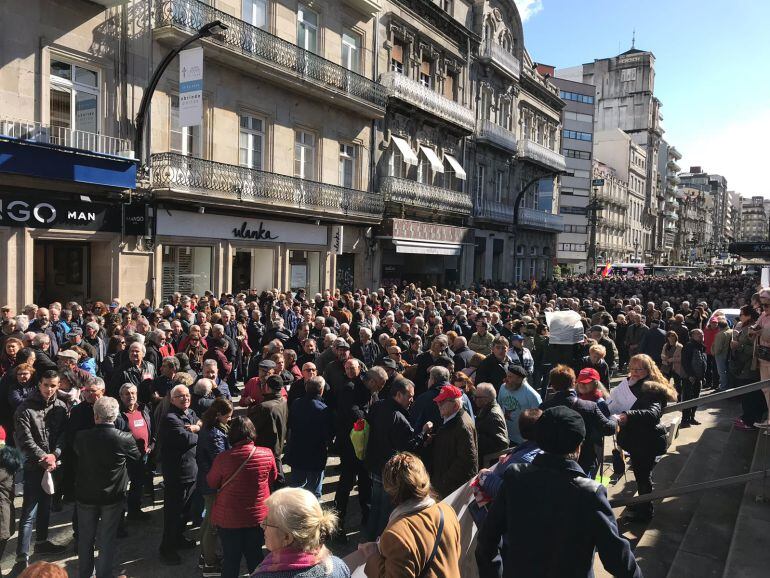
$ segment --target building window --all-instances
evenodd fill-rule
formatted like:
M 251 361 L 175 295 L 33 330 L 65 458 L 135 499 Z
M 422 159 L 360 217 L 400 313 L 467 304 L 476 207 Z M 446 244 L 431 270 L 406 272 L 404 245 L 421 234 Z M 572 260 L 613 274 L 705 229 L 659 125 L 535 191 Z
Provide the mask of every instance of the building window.
M 392 48 L 391 49 L 391 61 L 390 70 L 402 74 L 404 73 L 404 66 L 405 44 L 400 40 L 394 39 Z
M 243 20 L 248 23 L 258 28 L 265 29 L 267 28 L 267 0 L 243 0 L 242 11 Z
M 354 184 L 356 168 L 356 146 L 351 144 L 340 143 L 340 154 L 339 177 L 339 182 L 341 186 L 348 188 L 354 188 Z
M 170 100 L 169 147 L 170 152 L 196 157 L 201 157 L 201 127 L 197 126 L 180 126 L 179 111 L 179 99 L 178 95 L 171 95 Z
M 310 180 L 315 180 L 315 149 L 316 137 L 311 133 L 300 130 L 295 130 L 295 177 Z
M 476 175 L 476 183 L 475 188 L 476 198 L 481 202 L 484 198 L 484 194 L 485 172 L 486 167 L 483 165 L 478 165 Z
M 344 30 L 342 36 L 342 65 L 349 70 L 358 73 L 360 72 L 361 50 L 361 36 L 349 30 Z
M 594 104 L 594 97 L 592 96 L 575 93 L 567 91 L 560 91 L 560 96 L 563 100 L 567 100 L 589 104 Z
M 421 62 L 419 76 L 419 83 L 428 88 L 432 88 L 432 73 L 431 75 L 432 61 L 423 58 Z
M 452 15 L 453 5 L 453 1 L 451 0 L 438 0 L 437 3 L 445 12 L 451 16 Z
M 590 160 L 591 156 L 590 151 L 582 151 L 571 149 L 563 149 L 564 151 L 563 153 L 565 157 L 581 159 L 586 160 Z
M 188 295 L 195 294 L 202 294 L 206 291 L 211 289 L 212 259 L 212 247 L 181 246 L 164 245 L 162 255 L 162 295 L 167 296 L 177 292 Z
M 586 215 L 587 211 L 586 207 L 564 206 L 559 206 L 559 214 L 567 214 Z
M 453 71 L 448 71 L 445 77 L 444 82 L 444 96 L 448 99 L 455 101 L 456 99 L 457 73 Z
M 515 281 L 521 281 L 522 279 L 523 263 L 523 259 L 517 259 L 516 261 L 515 274 Z
M 627 68 L 621 70 L 621 82 L 628 82 L 636 80 L 637 72 L 637 68 Z
M 533 258 L 531 260 L 530 258 L 529 278 L 532 279 L 536 279 L 537 277 L 537 260 Z
M 241 166 L 259 170 L 262 170 L 264 165 L 264 120 L 250 115 L 240 115 L 240 122 L 239 147 L 239 161 Z
M 571 130 L 563 130 L 563 137 L 573 139 L 575 140 L 590 141 L 592 140 L 592 134 L 590 133 L 583 132 Z
M 318 52 L 318 15 L 300 3 L 297 10 L 297 44 L 299 47 L 314 53 Z
M 314 251 L 305 251 L 289 250 L 290 277 L 290 282 L 292 291 L 296 291 L 299 289 L 305 289 L 306 293 L 311 295 L 320 292 L 321 268 L 321 253 Z
M 52 60 L 50 68 L 50 124 L 53 132 L 51 142 L 62 145 L 83 148 L 80 142 L 87 139 L 78 138 L 76 131 L 99 133 L 99 94 L 98 73 L 93 70 L 59 60 Z
M 495 199 L 497 203 L 502 203 L 503 199 L 504 189 L 504 171 L 497 171 L 496 175 L 495 186 Z

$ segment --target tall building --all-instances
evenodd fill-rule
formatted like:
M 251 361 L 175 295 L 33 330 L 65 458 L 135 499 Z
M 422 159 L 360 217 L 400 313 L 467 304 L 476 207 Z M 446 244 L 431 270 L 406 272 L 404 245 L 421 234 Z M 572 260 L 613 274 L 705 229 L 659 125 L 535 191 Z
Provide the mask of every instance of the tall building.
M 675 246 L 676 234 L 679 227 L 679 194 L 678 190 L 679 180 L 678 173 L 682 170 L 677 163 L 682 157 L 681 153 L 673 146 L 669 145 L 665 140 L 661 139 L 658 158 L 658 170 L 659 186 L 663 193 L 662 216 L 662 232 L 660 248 L 660 262 L 664 264 L 673 264 L 675 260 Z
M 769 234 L 770 220 L 770 202 L 762 196 L 753 196 L 749 198 L 742 198 L 741 203 L 740 232 L 738 241 L 766 241 L 770 238 Z
M 691 265 L 695 263 L 706 263 L 709 259 L 709 246 L 712 245 L 714 204 L 712 195 L 707 187 L 691 186 L 683 184 L 678 190 L 679 198 L 679 226 L 675 240 L 675 246 L 676 254 L 673 259 L 676 264 Z
M 640 262 L 639 254 L 641 231 L 640 225 L 633 227 L 629 224 L 632 216 L 643 212 L 644 200 L 641 195 L 628 190 L 628 182 L 620 179 L 616 170 L 594 159 L 593 164 L 593 179 L 596 184 L 592 189 L 597 208 L 596 223 L 589 224 L 589 235 L 595 227 L 595 251 L 597 267 L 609 262 Z M 592 262 L 594 257 L 593 251 L 589 256 Z
M 592 171 L 594 119 L 594 104 L 595 86 L 558 77 L 560 71 L 556 71 L 556 76 L 551 81 L 560 89 L 560 95 L 566 104 L 562 112 L 562 153 L 565 157 L 568 175 L 562 176 L 559 194 L 559 212 L 564 220 L 564 231 L 557 236 L 557 262 L 572 274 L 578 274 L 587 272 L 589 237 L 588 207 L 590 198 Z M 625 202 L 618 199 L 618 203 Z
M 654 96 L 655 72 L 655 56 L 650 52 L 633 48 L 614 57 L 597 59 L 593 62 L 559 71 L 558 76 L 584 82 L 596 87 L 594 103 L 595 107 L 595 132 L 619 129 L 628 134 L 646 152 L 645 205 L 642 223 L 650 233 L 643 235 L 644 243 L 643 252 L 647 259 L 660 260 L 664 222 L 661 208 L 663 201 L 663 187 L 659 186 L 658 170 L 659 164 L 658 160 L 660 141 L 664 131 L 661 124 L 662 119 L 660 114 L 661 102 Z
M 691 166 L 688 172 L 679 174 L 681 185 L 702 190 L 709 193 L 712 206 L 711 229 L 706 249 L 709 255 L 714 256 L 718 255 L 722 249 L 726 249 L 726 245 L 732 237 L 733 204 L 728 194 L 726 178 L 720 175 L 707 173 L 698 166 Z
M 644 251 L 644 247 L 649 246 L 651 231 L 645 224 L 645 200 L 646 180 L 648 172 L 646 150 L 635 142 L 630 135 L 619 129 L 598 132 L 594 133 L 594 156 L 596 161 L 613 169 L 617 179 L 626 185 L 620 188 L 621 195 L 624 191 L 628 194 L 623 200 L 625 207 L 625 216 L 624 227 L 622 231 L 626 245 L 626 253 L 639 263 L 652 256 Z M 604 233 L 609 236 L 617 235 L 616 225 L 612 221 L 606 222 L 599 218 L 597 222 L 597 235 L 600 239 Z M 603 207 L 617 205 L 615 201 L 597 199 Z

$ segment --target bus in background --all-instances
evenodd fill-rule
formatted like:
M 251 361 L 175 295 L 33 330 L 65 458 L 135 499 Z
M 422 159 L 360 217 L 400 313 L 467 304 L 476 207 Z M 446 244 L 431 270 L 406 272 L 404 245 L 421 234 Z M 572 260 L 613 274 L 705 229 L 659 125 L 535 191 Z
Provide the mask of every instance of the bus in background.
M 638 276 L 650 275 L 652 272 L 651 268 L 644 263 L 628 263 L 621 262 L 617 263 L 613 263 L 597 266 L 596 274 L 606 277 L 616 277 L 620 276 L 624 277 L 631 276 Z

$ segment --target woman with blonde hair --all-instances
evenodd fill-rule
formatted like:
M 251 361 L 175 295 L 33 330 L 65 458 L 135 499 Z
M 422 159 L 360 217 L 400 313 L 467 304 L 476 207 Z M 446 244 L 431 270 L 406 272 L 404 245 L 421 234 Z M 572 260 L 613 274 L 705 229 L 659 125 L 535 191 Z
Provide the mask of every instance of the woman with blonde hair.
M 365 573 L 368 578 L 392 576 L 422 578 L 460 578 L 460 525 L 454 510 L 446 504 L 435 502 L 431 496 L 430 478 L 422 461 L 414 454 L 403 452 L 395 455 L 387 462 L 383 470 L 383 487 L 395 506 L 387 525 L 378 542 L 371 542 L 359 545 L 359 549 L 367 558 Z
M 609 406 L 610 410 L 617 415 L 616 420 L 621 428 L 617 438 L 621 447 L 629 452 L 637 484 L 639 496 L 652 492 L 652 473 L 657 457 L 665 453 L 667 446 L 667 435 L 665 427 L 660 423 L 660 418 L 668 402 L 675 402 L 677 398 L 676 390 L 662 374 L 652 359 L 643 353 L 632 357 L 629 362 L 628 392 L 612 403 L 615 398 L 615 389 Z M 649 521 L 653 515 L 653 506 L 651 502 L 629 507 L 626 510 L 626 518 L 637 521 Z
M 316 497 L 309 491 L 302 488 L 283 488 L 272 494 L 265 502 L 267 514 L 261 524 L 264 532 L 265 545 L 269 553 L 253 573 L 251 577 L 264 578 L 287 578 L 297 576 L 332 578 L 350 578 L 350 570 L 342 560 L 332 555 L 323 543 L 335 534 L 338 522 L 337 515 L 332 511 L 322 509 Z

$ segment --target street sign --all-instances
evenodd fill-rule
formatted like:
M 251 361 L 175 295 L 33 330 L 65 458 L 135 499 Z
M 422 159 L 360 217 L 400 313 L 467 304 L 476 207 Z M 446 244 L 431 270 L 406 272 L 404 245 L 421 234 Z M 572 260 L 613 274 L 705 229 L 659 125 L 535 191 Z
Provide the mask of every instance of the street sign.
M 179 55 L 180 68 L 179 79 L 179 120 L 180 126 L 201 126 L 203 116 L 202 96 L 203 80 L 203 47 L 198 47 L 182 51 Z
M 592 187 L 600 187 L 604 186 L 605 182 L 604 179 L 593 179 L 592 182 Z

